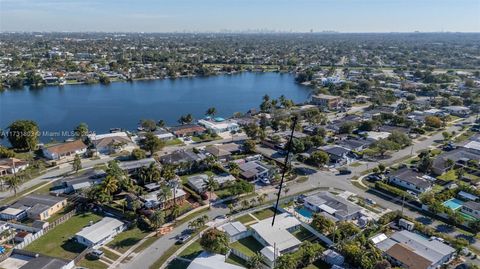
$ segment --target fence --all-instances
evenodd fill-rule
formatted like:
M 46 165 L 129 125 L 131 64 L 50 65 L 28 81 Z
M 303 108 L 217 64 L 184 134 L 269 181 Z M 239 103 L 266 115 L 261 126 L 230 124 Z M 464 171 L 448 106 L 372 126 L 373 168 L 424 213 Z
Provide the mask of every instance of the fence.
M 34 234 L 30 237 L 25 238 L 24 241 L 19 244 L 15 246 L 15 249 L 22 249 L 27 246 L 32 242 L 39 238 L 40 237 L 44 235 L 44 230 L 40 230 L 40 231 Z

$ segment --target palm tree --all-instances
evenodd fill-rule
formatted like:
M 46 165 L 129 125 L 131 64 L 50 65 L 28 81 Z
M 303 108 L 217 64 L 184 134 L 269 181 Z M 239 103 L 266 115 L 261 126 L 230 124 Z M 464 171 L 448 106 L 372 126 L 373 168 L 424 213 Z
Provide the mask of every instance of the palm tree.
M 154 229 L 157 230 L 163 225 L 165 220 L 164 215 L 162 211 L 156 210 L 150 217 L 151 224 Z
M 263 257 L 260 252 L 256 252 L 253 256 L 251 256 L 249 260 L 247 262 L 247 268 L 250 269 L 262 269 L 263 267 L 262 265 Z
M 266 199 L 268 195 L 265 193 L 260 194 L 257 198 L 257 202 L 260 204 L 263 204 L 261 203 L 265 202 Z
M 17 194 L 17 192 L 21 184 L 21 183 L 20 179 L 16 176 L 12 176 L 14 177 L 8 177 L 6 178 L 6 182 L 8 185 L 7 189 L 14 192 L 14 196 L 18 195 Z
M 245 209 L 249 207 L 250 206 L 250 202 L 249 204 L 248 200 L 242 200 L 241 203 L 242 208 Z
M 205 114 L 205 115 L 213 117 L 216 113 L 217 112 L 215 107 L 212 107 L 208 108 Z
M 154 163 L 156 162 L 152 162 L 149 166 L 147 171 L 148 175 L 148 178 L 150 182 L 155 181 L 159 181 L 161 177 L 161 173 L 156 164 Z
M 209 209 L 211 206 L 211 196 L 213 191 L 217 188 L 218 188 L 218 184 L 215 180 L 213 176 L 209 176 L 207 181 L 206 183 L 206 187 L 208 191 L 209 189 Z
M 174 204 L 171 209 L 171 216 L 174 221 L 176 221 L 176 219 L 180 214 L 180 206 L 178 204 Z
M 118 190 L 118 180 L 115 176 L 111 175 L 107 175 L 102 184 L 102 185 L 101 189 L 104 194 L 110 195 Z
M 172 194 L 171 190 L 168 186 L 164 185 L 163 185 L 160 190 L 157 194 L 157 199 L 163 207 L 165 207 L 165 203 L 171 198 Z

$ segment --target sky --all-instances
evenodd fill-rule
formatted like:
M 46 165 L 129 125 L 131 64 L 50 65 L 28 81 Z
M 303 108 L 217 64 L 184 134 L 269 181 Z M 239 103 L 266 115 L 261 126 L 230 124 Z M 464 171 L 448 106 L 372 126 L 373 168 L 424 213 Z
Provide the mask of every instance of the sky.
M 307 32 L 335 31 L 342 32 L 438 32 L 442 31 L 459 32 L 480 32 L 480 0 L 167 0 L 10 0 L 0 0 L 0 31 L 62 31 L 83 32 L 88 31 L 111 32 L 198 32 L 240 31 L 257 30 Z

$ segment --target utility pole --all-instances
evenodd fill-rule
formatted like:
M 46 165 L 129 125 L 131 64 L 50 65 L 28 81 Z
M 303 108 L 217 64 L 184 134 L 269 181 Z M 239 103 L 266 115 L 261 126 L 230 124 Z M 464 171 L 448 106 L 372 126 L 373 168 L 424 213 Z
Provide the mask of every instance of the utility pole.
M 287 146 L 287 156 L 286 154 L 282 175 L 280 185 L 278 192 L 276 201 L 275 210 L 272 221 L 272 227 L 274 224 L 275 220 L 278 210 L 279 201 L 281 193 L 283 187 L 284 179 L 288 167 L 288 163 L 291 150 L 293 137 L 296 125 L 298 119 L 299 118 L 295 117 L 293 119 L 292 128 L 290 136 L 290 139 Z
M 403 194 L 402 199 L 402 203 L 401 214 L 403 218 L 404 210 L 405 198 L 405 194 Z

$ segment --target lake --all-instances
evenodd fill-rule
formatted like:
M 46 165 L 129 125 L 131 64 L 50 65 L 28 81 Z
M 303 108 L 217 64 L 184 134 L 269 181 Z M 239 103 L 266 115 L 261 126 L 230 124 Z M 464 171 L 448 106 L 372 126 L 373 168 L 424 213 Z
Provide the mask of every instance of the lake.
M 83 84 L 47 87 L 39 89 L 7 90 L 0 93 L 0 128 L 4 129 L 12 122 L 19 119 L 30 119 L 36 121 L 42 132 L 69 132 L 81 122 L 87 123 L 90 130 L 99 133 L 108 132 L 110 128 L 123 128 L 129 130 L 135 130 L 141 119 L 153 119 L 157 121 L 162 119 L 170 125 L 175 125 L 180 116 L 190 113 L 197 119 L 204 117 L 205 111 L 210 107 L 216 107 L 218 116 L 229 117 L 236 112 L 245 112 L 252 108 L 258 108 L 263 96 L 267 94 L 274 99 L 282 95 L 297 102 L 304 102 L 310 97 L 310 88 L 297 84 L 292 74 L 243 72 L 238 74 L 188 78 L 126 82 L 116 82 L 106 86 L 98 84 L 90 85 Z M 47 142 L 52 138 L 42 137 L 42 141 Z

